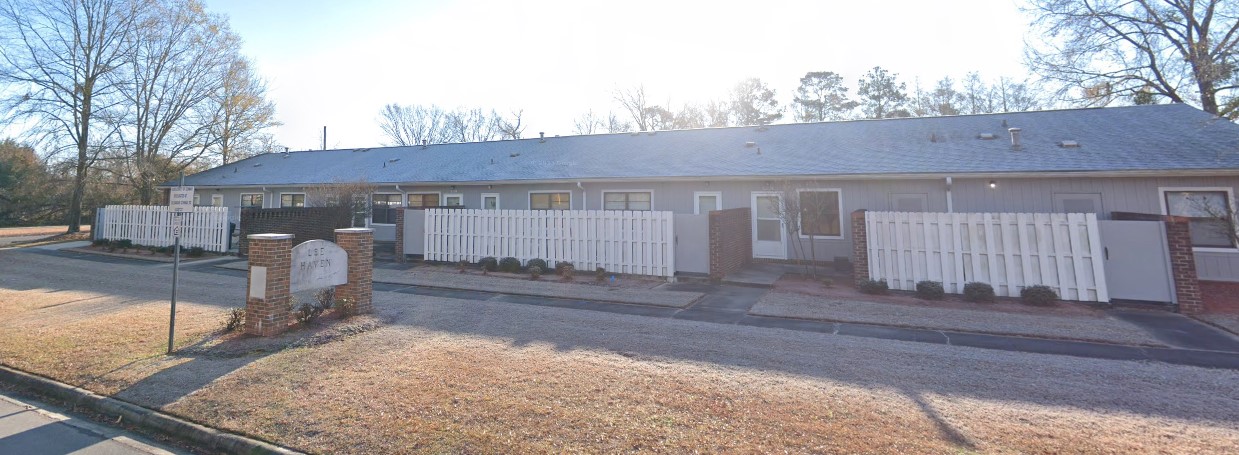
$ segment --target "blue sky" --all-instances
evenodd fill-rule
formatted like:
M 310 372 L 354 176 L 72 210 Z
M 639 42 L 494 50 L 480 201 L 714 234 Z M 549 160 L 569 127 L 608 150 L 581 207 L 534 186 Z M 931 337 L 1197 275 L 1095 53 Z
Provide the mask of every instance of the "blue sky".
M 918 77 L 925 88 L 944 75 L 959 79 L 977 69 L 987 78 L 1029 76 L 1022 64 L 1024 34 L 1028 21 L 1014 0 L 726 2 L 632 0 L 623 2 L 473 0 L 449 2 L 376 0 L 364 1 L 204 0 L 210 11 L 228 15 L 232 26 L 245 40 L 244 52 L 254 60 L 267 81 L 283 125 L 274 132 L 281 143 L 296 150 L 318 147 L 321 127 L 328 126 L 328 147 L 368 147 L 384 143 L 377 125 L 379 108 L 388 103 L 494 108 L 500 112 L 523 109 L 527 136 L 572 134 L 573 119 L 590 109 L 600 113 L 619 109 L 612 101 L 613 90 L 644 84 L 654 103 L 672 106 L 722 97 L 742 77 L 759 77 L 775 88 L 782 103 L 789 103 L 799 78 L 809 71 L 835 71 L 843 74 L 854 92 L 856 78 L 877 64 L 897 73 L 911 87 Z

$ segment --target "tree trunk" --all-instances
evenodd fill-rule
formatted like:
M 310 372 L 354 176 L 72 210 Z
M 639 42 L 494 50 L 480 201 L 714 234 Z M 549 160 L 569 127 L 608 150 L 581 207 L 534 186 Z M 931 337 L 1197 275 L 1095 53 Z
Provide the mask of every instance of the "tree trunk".
M 67 232 L 72 233 L 80 232 L 80 223 L 85 183 L 87 146 L 84 137 L 78 141 L 78 160 L 76 164 L 73 189 L 70 205 L 68 209 L 67 220 L 68 227 Z

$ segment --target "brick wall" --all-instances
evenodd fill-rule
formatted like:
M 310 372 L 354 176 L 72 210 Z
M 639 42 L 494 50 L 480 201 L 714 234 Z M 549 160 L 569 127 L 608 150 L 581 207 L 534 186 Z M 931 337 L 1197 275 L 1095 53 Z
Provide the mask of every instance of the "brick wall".
M 289 307 L 290 293 L 291 250 L 294 240 L 291 236 L 280 234 L 261 234 L 252 239 L 253 249 L 248 259 L 250 270 L 247 292 L 245 326 L 245 333 L 262 336 L 269 336 L 285 332 L 291 320 Z M 252 272 L 255 267 L 265 268 L 265 277 L 258 277 Z M 263 289 L 258 293 L 254 289 Z
M 728 273 L 739 269 L 752 259 L 752 236 L 751 213 L 750 208 L 738 208 L 709 212 L 709 272 L 711 280 L 720 280 Z
M 403 207 L 396 210 L 395 223 L 395 238 L 394 251 L 395 257 L 398 262 L 406 262 L 406 257 L 404 253 L 405 213 L 406 215 L 406 211 Z
M 333 241 L 335 237 L 334 230 L 351 227 L 352 215 L 350 207 L 313 207 L 311 208 L 280 208 L 260 209 L 246 208 L 241 210 L 240 221 L 240 243 L 238 247 L 238 254 L 243 257 L 249 254 L 248 236 L 252 234 L 269 233 L 294 234 L 294 245 L 310 240 L 324 240 Z
M 1189 219 L 1184 217 L 1166 216 L 1165 221 L 1172 274 L 1174 279 L 1179 311 L 1186 314 L 1196 314 L 1203 311 L 1203 304 L 1196 270 L 1191 236 Z
M 851 228 L 853 244 L 853 262 L 852 269 L 853 279 L 856 284 L 869 279 L 868 255 L 867 242 L 867 233 L 865 221 L 865 210 L 861 209 L 853 212 L 851 216 Z
M 335 242 L 348 253 L 348 283 L 336 287 L 336 297 L 342 299 L 346 298 L 354 301 L 356 314 L 367 314 L 372 312 L 373 242 L 373 230 L 365 228 L 337 229 L 335 233 Z

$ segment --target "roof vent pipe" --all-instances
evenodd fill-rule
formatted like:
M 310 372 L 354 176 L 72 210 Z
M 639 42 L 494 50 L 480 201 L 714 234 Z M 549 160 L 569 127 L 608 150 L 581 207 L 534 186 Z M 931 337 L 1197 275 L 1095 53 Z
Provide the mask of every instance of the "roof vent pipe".
M 543 132 L 539 132 L 540 140 L 540 142 L 545 142 L 545 133 Z
M 1021 145 L 1020 138 L 1021 128 L 1008 128 L 1011 138 L 1011 145 L 1013 150 L 1021 150 Z

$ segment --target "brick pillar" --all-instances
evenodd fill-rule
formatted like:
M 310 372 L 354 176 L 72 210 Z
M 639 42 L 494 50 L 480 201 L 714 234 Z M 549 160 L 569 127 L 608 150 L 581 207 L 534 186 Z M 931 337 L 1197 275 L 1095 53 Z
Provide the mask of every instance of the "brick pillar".
M 856 284 L 869 279 L 868 251 L 867 246 L 867 236 L 865 220 L 865 210 L 861 209 L 853 212 L 851 216 L 851 229 L 853 245 L 853 279 Z
M 1189 219 L 1185 217 L 1173 216 L 1166 216 L 1165 222 L 1168 248 L 1170 255 L 1172 273 L 1174 280 L 1179 312 L 1186 314 L 1196 314 L 1203 311 L 1203 305 L 1193 253 Z
M 248 263 L 249 267 L 246 307 L 245 333 L 262 336 L 271 336 L 284 332 L 290 323 L 290 284 L 291 252 L 294 235 L 290 234 L 255 234 L 247 236 L 249 247 Z
M 367 314 L 373 311 L 372 301 L 373 249 L 373 229 L 366 228 L 335 229 L 336 243 L 345 250 L 348 256 L 348 280 L 346 284 L 336 286 L 335 294 L 337 299 L 349 298 L 355 302 L 355 310 L 357 314 Z
M 398 208 L 396 211 L 395 230 L 395 239 L 394 252 L 397 261 L 402 263 L 407 261 L 404 252 L 405 213 L 407 211 L 403 208 Z

